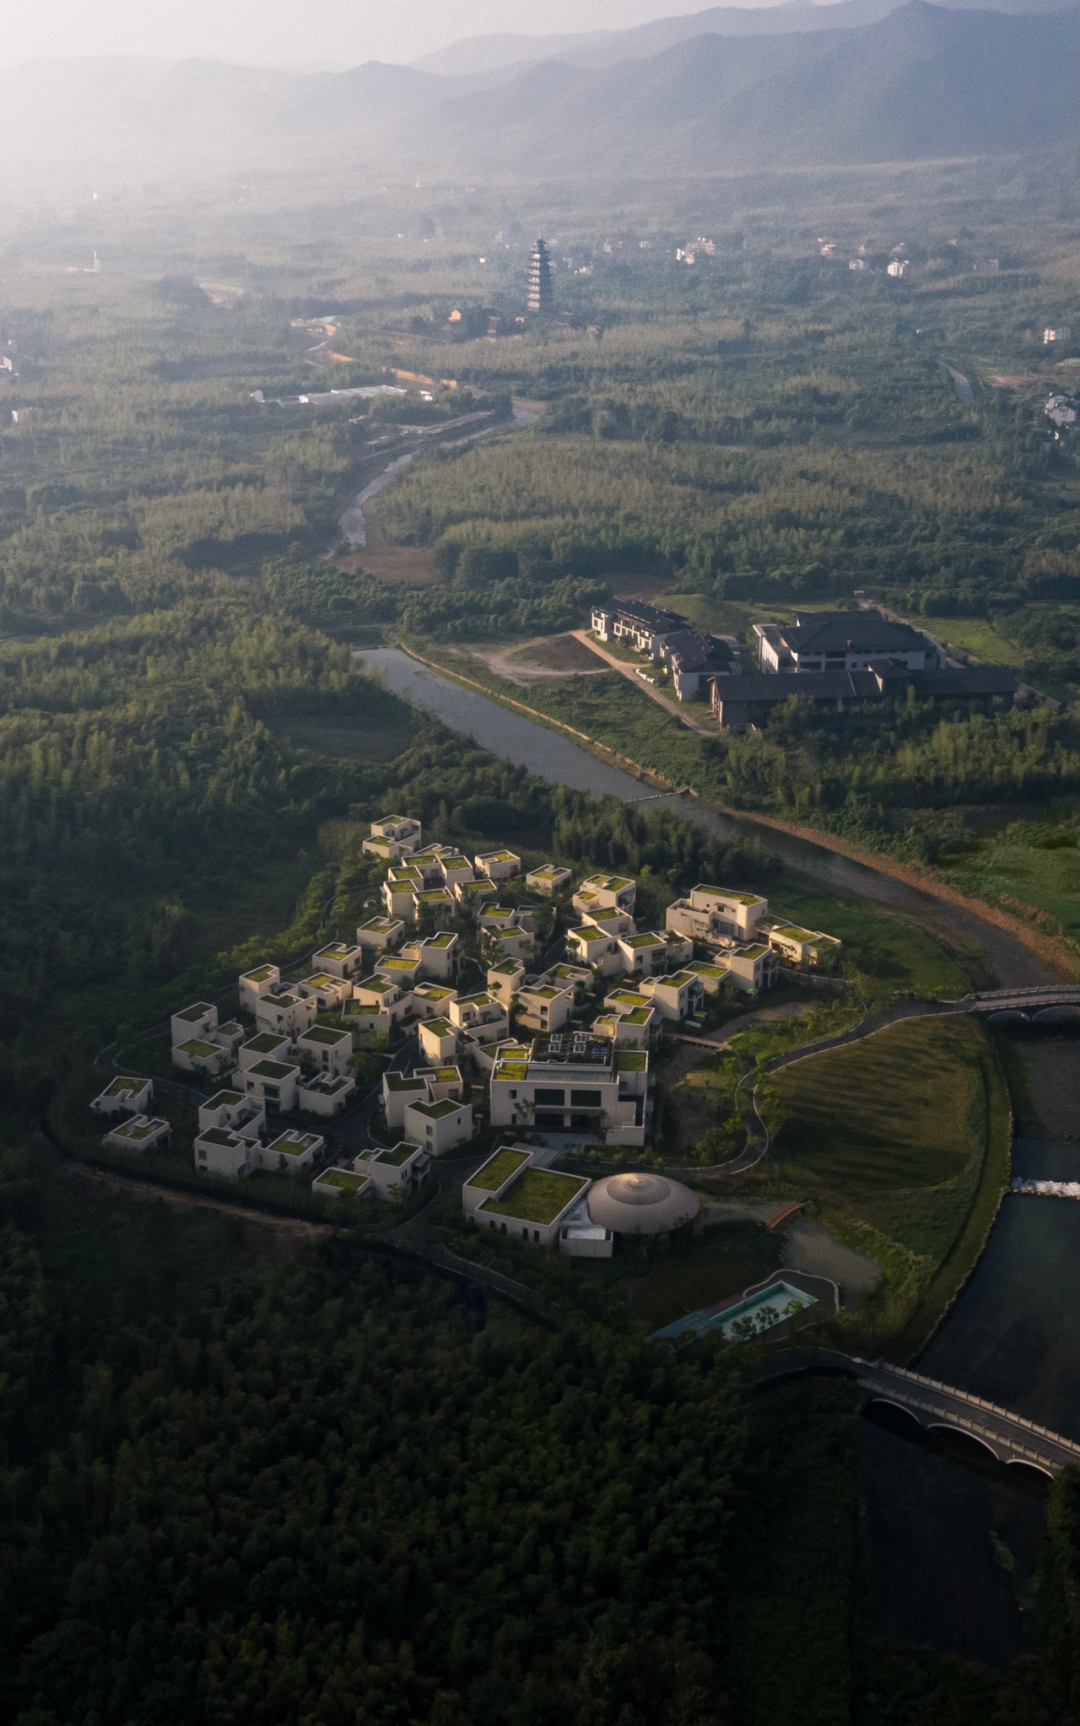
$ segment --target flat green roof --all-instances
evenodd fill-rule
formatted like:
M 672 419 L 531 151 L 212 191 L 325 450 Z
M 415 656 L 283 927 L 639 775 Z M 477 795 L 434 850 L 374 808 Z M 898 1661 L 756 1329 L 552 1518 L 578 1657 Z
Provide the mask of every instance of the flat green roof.
M 254 970 L 243 974 L 242 980 L 256 983 L 265 980 L 276 967 L 269 964 L 266 964 Z
M 633 949 L 662 946 L 666 944 L 660 936 L 652 934 L 642 934 L 629 939 L 626 944 Z
M 422 1022 L 420 1029 L 428 1031 L 441 1038 L 451 1035 L 456 1036 L 456 1028 L 446 1019 L 440 1018 Z
M 349 1038 L 350 1034 L 346 1031 L 337 1031 L 321 1026 L 316 1026 L 304 1033 L 302 1040 L 306 1042 L 316 1042 L 326 1045 L 336 1045 Z
M 542 1225 L 550 1224 L 588 1184 L 587 1178 L 538 1169 L 530 1165 L 513 1183 L 501 1199 L 492 1198 L 485 1201 L 479 1210 L 486 1215 L 500 1215 Z
M 393 1073 L 384 1074 L 388 1089 L 392 1092 L 398 1092 L 416 1089 L 426 1089 L 426 1085 L 423 1079 L 412 1076 Z
M 762 945 L 758 945 L 744 949 L 741 953 L 735 956 L 753 960 L 764 954 L 768 949 Z
M 225 1106 L 234 1106 L 243 1100 L 241 1093 L 235 1090 L 223 1089 L 212 1097 L 204 1107 L 211 1108 Z
M 458 938 L 455 932 L 445 931 L 426 939 L 423 945 L 431 947 L 446 947 L 456 942 Z
M 141 1078 L 133 1078 L 121 1076 L 113 1079 L 102 1095 L 119 1094 L 125 1092 L 140 1089 L 151 1081 Z
M 793 925 L 775 927 L 772 933 L 798 941 L 803 942 L 821 938 L 817 933 L 803 929 Z
M 181 1051 L 193 1057 L 204 1058 L 211 1055 L 217 1055 L 222 1052 L 219 1048 L 198 1039 L 191 1039 L 178 1046 Z
M 274 1080 L 280 1079 L 297 1070 L 294 1066 L 271 1060 L 263 1060 L 248 1070 L 257 1076 Z
M 450 1099 L 443 1099 L 433 1103 L 419 1103 L 411 1105 L 417 1112 L 436 1120 L 444 1118 L 465 1106 Z
M 290 1157 L 301 1157 L 307 1154 L 313 1147 L 304 1145 L 294 1140 L 283 1140 L 274 1142 L 269 1148 L 271 1151 L 278 1152 Z
M 331 1169 L 319 1176 L 316 1185 L 336 1187 L 348 1191 L 355 1191 L 367 1183 L 370 1177 L 343 1170 Z
M 422 1148 L 404 1140 L 391 1149 L 380 1151 L 373 1160 L 379 1163 L 397 1167 L 401 1166 Z
M 496 1192 L 527 1159 L 529 1153 L 510 1149 L 505 1149 L 496 1153 L 466 1184 L 477 1189 L 492 1192 Z
M 202 1132 L 197 1135 L 200 1140 L 227 1147 L 233 1146 L 236 1142 L 236 1136 L 225 1129 L 213 1127 Z
M 643 1052 L 631 1051 L 618 1051 L 616 1055 L 616 1066 L 618 1071 L 642 1071 L 646 1069 L 647 1063 L 647 1057 Z
M 188 1022 L 193 1022 L 203 1016 L 212 1009 L 209 1003 L 197 1003 L 172 1015 L 172 1017 Z
M 288 1039 L 275 1032 L 264 1032 L 259 1034 L 244 1045 L 245 1049 L 260 1053 L 268 1052 L 272 1049 L 280 1048 Z

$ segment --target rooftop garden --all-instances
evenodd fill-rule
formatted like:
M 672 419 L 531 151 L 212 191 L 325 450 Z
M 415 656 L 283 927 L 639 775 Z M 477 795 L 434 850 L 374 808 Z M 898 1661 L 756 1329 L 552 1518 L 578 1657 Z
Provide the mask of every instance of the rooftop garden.
M 243 980 L 257 984 L 268 979 L 277 968 L 269 964 L 265 964 L 257 969 L 244 974 Z
M 817 938 L 816 933 L 791 925 L 774 928 L 773 933 L 779 936 L 802 942 L 810 941 Z
M 406 1141 L 402 1141 L 392 1148 L 378 1153 L 374 1160 L 381 1164 L 396 1167 L 400 1167 L 419 1151 L 420 1147 Z
M 173 1017 L 184 1022 L 192 1023 L 198 1021 L 214 1009 L 208 1003 L 197 1003 L 176 1013 Z
M 295 1067 L 284 1063 L 270 1060 L 265 1060 L 258 1063 L 249 1070 L 254 1075 L 274 1081 L 278 1081 L 296 1071 Z
M 633 949 L 638 950 L 665 945 L 663 939 L 658 935 L 646 933 L 632 938 L 626 943 Z
M 499 1152 L 476 1173 L 467 1184 L 477 1189 L 492 1192 L 496 1192 L 527 1159 L 528 1153 L 510 1149 L 505 1149 Z
M 763 955 L 768 949 L 763 945 L 755 945 L 742 950 L 740 957 L 753 960 Z
M 291 1158 L 299 1158 L 305 1156 L 309 1151 L 311 1147 L 295 1140 L 281 1140 L 276 1142 L 269 1148 L 273 1151 Z
M 234 1090 L 224 1089 L 213 1096 L 205 1107 L 211 1108 L 222 1107 L 234 1107 L 242 1101 L 242 1094 Z
M 652 1009 L 648 1007 L 642 1007 L 633 1009 L 621 1015 L 621 1022 L 631 1026 L 640 1026 L 646 1024 L 651 1014 Z
M 422 1090 L 426 1088 L 424 1080 L 416 1077 L 399 1074 L 388 1074 L 384 1075 L 389 1091 L 398 1093 L 415 1090 Z
M 617 1052 L 616 1063 L 618 1072 L 631 1072 L 644 1071 L 647 1066 L 647 1057 L 644 1052 L 626 1051 Z
M 236 1136 L 226 1129 L 213 1127 L 197 1135 L 201 1141 L 230 1148 L 236 1143 Z
M 525 1082 L 527 1078 L 527 1065 L 524 1061 L 506 1060 L 500 1060 L 496 1066 L 494 1077 L 498 1080 L 506 1082 Z
M 261 1054 L 280 1048 L 285 1040 L 278 1033 L 264 1032 L 259 1034 L 245 1045 L 246 1049 Z
M 218 1048 L 199 1039 L 191 1039 L 179 1046 L 180 1050 L 194 1059 L 206 1059 L 221 1053 Z
M 420 1103 L 413 1105 L 416 1111 L 434 1120 L 442 1119 L 455 1112 L 463 1106 L 450 1099 L 443 1099 L 434 1103 Z
M 444 948 L 451 946 L 457 940 L 457 936 L 452 932 L 442 932 L 429 938 L 425 944 L 431 947 Z
M 527 1167 L 501 1199 L 489 1198 L 480 1208 L 484 1215 L 502 1215 L 541 1225 L 549 1225 L 588 1184 L 587 1178 Z
M 120 1076 L 114 1079 L 109 1085 L 103 1094 L 107 1096 L 127 1094 L 141 1089 L 148 1081 L 141 1078 L 133 1078 Z
M 332 1169 L 327 1171 L 319 1177 L 319 1185 L 339 1188 L 347 1192 L 356 1192 L 366 1184 L 370 1177 L 339 1169 Z
M 335 1046 L 348 1039 L 349 1033 L 343 1030 L 338 1031 L 320 1026 L 316 1026 L 305 1032 L 303 1041 L 308 1042 L 315 1042 L 327 1046 Z

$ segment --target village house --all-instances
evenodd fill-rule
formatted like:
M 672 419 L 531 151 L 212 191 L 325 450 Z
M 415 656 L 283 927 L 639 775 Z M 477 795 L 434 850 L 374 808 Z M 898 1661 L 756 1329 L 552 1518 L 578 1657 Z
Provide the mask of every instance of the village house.
M 370 837 L 363 842 L 362 850 L 366 853 L 383 857 L 389 861 L 412 854 L 421 845 L 422 827 L 420 821 L 390 814 L 371 824 Z
M 214 1129 L 224 1129 L 247 1141 L 258 1140 L 266 1131 L 265 1108 L 261 1102 L 252 1100 L 243 1091 L 230 1088 L 218 1092 L 198 1108 L 198 1127 L 200 1133 Z
M 596 874 L 587 878 L 580 884 L 572 898 L 571 905 L 584 917 L 593 918 L 597 912 L 604 910 L 616 910 L 633 917 L 636 898 L 636 882 L 631 878 L 614 875 Z
M 526 975 L 525 967 L 519 958 L 505 958 L 496 964 L 488 967 L 486 974 L 487 991 L 509 1009 L 513 998 Z
M 944 653 L 929 636 L 905 623 L 890 622 L 877 610 L 870 609 L 851 612 L 796 612 L 793 625 L 754 624 L 753 628 L 758 644 L 758 667 L 761 674 L 802 674 L 821 671 L 863 671 L 875 660 L 886 659 L 911 671 L 939 669 L 944 665 Z
M 536 1167 L 533 1152 L 528 1147 L 516 1146 L 496 1151 L 462 1187 L 463 1214 L 477 1225 L 511 1235 L 550 1250 L 558 1243 L 561 1222 L 590 1187 L 588 1178 Z
M 286 1056 L 291 1046 L 291 1039 L 276 1032 L 262 1032 L 242 1045 L 238 1053 L 238 1062 L 241 1073 L 263 1060 L 281 1060 Z
M 209 1042 L 218 1024 L 218 1010 L 216 1006 L 206 1003 L 197 1003 L 172 1015 L 170 1020 L 171 1042 L 174 1048 L 191 1039 L 199 1039 Z
M 708 946 L 720 946 L 737 939 L 753 939 L 768 913 L 768 900 L 762 896 L 699 883 L 692 890 L 689 898 L 676 900 L 667 909 L 665 915 L 666 928 L 692 941 Z
M 420 1145 L 434 1157 L 442 1156 L 461 1145 L 470 1141 L 473 1135 L 473 1116 L 471 1104 L 458 1102 L 447 1097 L 437 1101 L 414 1102 L 407 1105 L 405 1110 L 404 1131 L 406 1138 Z
M 476 919 L 485 905 L 497 898 L 498 889 L 488 877 L 482 876 L 472 880 L 455 882 L 453 889 L 454 898 L 462 913 Z
M 572 880 L 572 871 L 568 868 L 552 864 L 548 864 L 528 872 L 525 878 L 526 888 L 545 896 L 553 896 L 561 893 Z
M 521 858 L 508 850 L 503 850 L 477 855 L 475 862 L 476 868 L 493 882 L 498 882 L 509 879 L 521 871 Z
M 319 998 L 313 993 L 306 996 L 284 989 L 281 993 L 272 993 L 262 997 L 257 1002 L 255 1016 L 258 1030 L 268 1032 L 275 1032 L 293 1039 L 315 1022 L 319 1009 Z
M 227 1063 L 226 1051 L 214 1043 L 210 1043 L 199 1037 L 193 1037 L 173 1047 L 171 1054 L 172 1063 L 180 1070 L 209 1077 L 216 1077 L 223 1071 Z
M 239 976 L 239 1004 L 242 1011 L 255 1013 L 258 1000 L 269 993 L 281 983 L 279 966 L 269 964 L 265 964 Z
M 618 939 L 610 936 L 595 925 L 586 923 L 567 931 L 566 940 L 567 952 L 576 963 L 599 971 L 602 976 L 619 975 L 625 966 Z
M 359 1172 L 354 1168 L 334 1166 L 321 1171 L 312 1181 L 311 1190 L 313 1194 L 334 1199 L 361 1198 L 376 1190 L 368 1172 Z
M 456 998 L 456 991 L 446 986 L 431 982 L 423 982 L 415 985 L 412 992 L 412 1012 L 421 1019 L 429 1018 L 444 1017 L 448 1011 L 450 1002 Z
M 323 1151 L 325 1140 L 318 1134 L 297 1132 L 291 1129 L 254 1153 L 258 1167 L 271 1171 L 295 1175 L 315 1161 Z
M 697 1012 L 703 997 L 703 988 L 701 978 L 690 971 L 681 971 L 670 975 L 646 978 L 640 983 L 641 992 L 647 995 L 664 1020 L 678 1022 Z
M 509 1020 L 507 1011 L 502 1001 L 484 991 L 455 999 L 449 1005 L 448 1014 L 451 1024 L 462 1032 L 466 1032 L 479 1043 L 487 1043 L 506 1037 L 509 1030 Z
M 353 984 L 353 998 L 361 1004 L 375 1007 L 389 1016 L 391 1023 L 397 1022 L 409 1013 L 412 1001 L 412 988 L 404 988 L 396 981 L 380 973 L 375 974 Z
M 354 1173 L 371 1181 L 379 1197 L 389 1199 L 403 1195 L 421 1184 L 430 1166 L 431 1154 L 421 1145 L 405 1140 L 388 1149 L 366 1151 L 355 1158 L 352 1165 Z
M 613 1042 L 581 1032 L 559 1032 L 535 1038 L 524 1061 L 509 1055 L 498 1061 L 490 1081 L 491 1126 L 529 1128 L 541 1133 L 572 1133 L 604 1144 L 644 1145 L 647 1066 L 643 1083 L 636 1078 L 631 1086 L 621 1086 Z
M 559 1031 L 571 1017 L 575 1002 L 575 991 L 572 985 L 559 986 L 544 979 L 521 987 L 518 993 L 518 1012 L 520 1023 L 527 1028 L 540 1032 Z
M 266 1108 L 274 1107 L 287 1114 L 297 1107 L 297 1090 L 300 1073 L 299 1065 L 289 1062 L 264 1059 L 247 1068 L 243 1073 L 245 1092 Z
M 356 933 L 358 943 L 362 948 L 371 947 L 381 951 L 397 947 L 403 939 L 405 932 L 405 922 L 399 917 L 391 915 L 386 917 L 376 916 L 358 926 Z
M 460 937 L 452 931 L 442 931 L 422 940 L 408 943 L 402 950 L 402 958 L 418 958 L 420 977 L 445 982 L 454 976 L 460 959 Z
M 120 1075 L 113 1079 L 101 1094 L 91 1102 L 90 1108 L 101 1115 L 111 1117 L 125 1113 L 144 1113 L 147 1107 L 153 1101 L 153 1082 L 151 1078 L 133 1077 Z
M 139 1113 L 111 1127 L 103 1136 L 102 1143 L 107 1146 L 123 1150 L 144 1152 L 170 1143 L 173 1129 L 167 1120 L 149 1117 Z
M 383 1107 L 388 1127 L 392 1132 L 403 1132 L 405 1111 L 411 1103 L 430 1100 L 430 1092 L 426 1077 L 415 1074 L 406 1074 L 394 1072 L 385 1072 L 382 1076 L 382 1093 Z
M 352 1101 L 356 1092 L 356 1081 L 353 1073 L 336 1073 L 331 1070 L 323 1070 L 311 1075 L 301 1076 L 297 1088 L 298 1109 L 312 1114 L 331 1117 L 341 1113 Z
M 353 1037 L 349 1030 L 335 1030 L 323 1025 L 316 1024 L 303 1033 L 295 1042 L 296 1053 L 312 1062 L 319 1068 L 339 1077 L 346 1072 L 353 1053 Z
M 350 946 L 341 942 L 335 942 L 317 952 L 314 957 L 317 970 L 350 981 L 362 971 L 366 961 L 363 947 L 359 945 Z
M 422 1021 L 417 1028 L 421 1052 L 424 1059 L 438 1065 L 453 1062 L 457 1056 L 460 1033 L 459 1028 L 444 1017 Z

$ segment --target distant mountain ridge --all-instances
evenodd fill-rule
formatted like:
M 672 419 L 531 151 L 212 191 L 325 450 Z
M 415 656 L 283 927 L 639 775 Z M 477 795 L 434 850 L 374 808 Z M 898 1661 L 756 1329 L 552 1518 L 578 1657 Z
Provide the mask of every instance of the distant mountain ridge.
M 568 65 L 598 69 L 633 60 L 653 57 L 682 41 L 709 34 L 728 36 L 769 36 L 856 27 L 880 21 L 904 4 L 906 0 L 835 0 L 817 5 L 814 0 L 784 0 L 779 4 L 752 7 L 718 6 L 687 14 L 662 18 L 622 30 L 552 35 L 493 33 L 464 38 L 411 62 L 418 69 L 449 76 L 464 76 L 554 59 Z M 1032 15 L 1057 9 L 1061 0 L 936 0 L 950 9 L 989 10 L 1018 15 Z
M 651 55 L 593 69 L 553 60 L 450 76 L 415 67 L 370 62 L 343 73 L 291 73 L 194 60 L 177 62 L 122 58 L 31 62 L 8 73 L 0 116 L 0 171 L 54 162 L 141 172 L 241 172 L 341 165 L 388 174 L 515 176 L 630 174 L 641 177 L 774 167 L 870 163 L 1012 152 L 1051 147 L 1075 134 L 1080 109 L 1074 71 L 1080 39 L 1080 8 L 1030 15 L 952 8 L 910 0 L 871 24 L 765 36 L 698 34 Z M 881 5 L 887 0 L 838 0 L 839 7 Z

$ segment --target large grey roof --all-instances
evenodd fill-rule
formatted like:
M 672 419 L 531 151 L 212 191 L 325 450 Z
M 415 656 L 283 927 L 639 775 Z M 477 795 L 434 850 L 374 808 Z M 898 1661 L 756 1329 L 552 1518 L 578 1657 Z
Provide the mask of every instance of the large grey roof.
M 679 1226 L 697 1215 L 700 1204 L 695 1193 L 681 1183 L 668 1177 L 648 1172 L 636 1172 L 605 1177 L 593 1184 L 588 1193 L 588 1209 L 593 1222 L 616 1232 L 654 1235 Z
M 887 620 L 876 609 L 856 612 L 810 613 L 800 612 L 795 626 L 779 625 L 776 631 L 789 650 L 804 654 L 810 652 L 842 652 L 849 648 L 861 652 L 917 651 L 931 646 L 925 636 L 908 625 Z
M 802 700 L 881 700 L 883 692 L 877 676 L 870 670 L 861 672 L 834 671 L 743 675 L 735 681 L 722 680 L 719 691 L 721 700 L 746 703 L 762 702 L 779 703 L 793 695 Z M 1017 677 L 1011 667 L 993 664 L 912 673 L 901 667 L 886 678 L 903 692 L 911 684 L 918 698 L 949 698 L 974 699 L 995 696 L 1009 697 L 1016 691 Z

